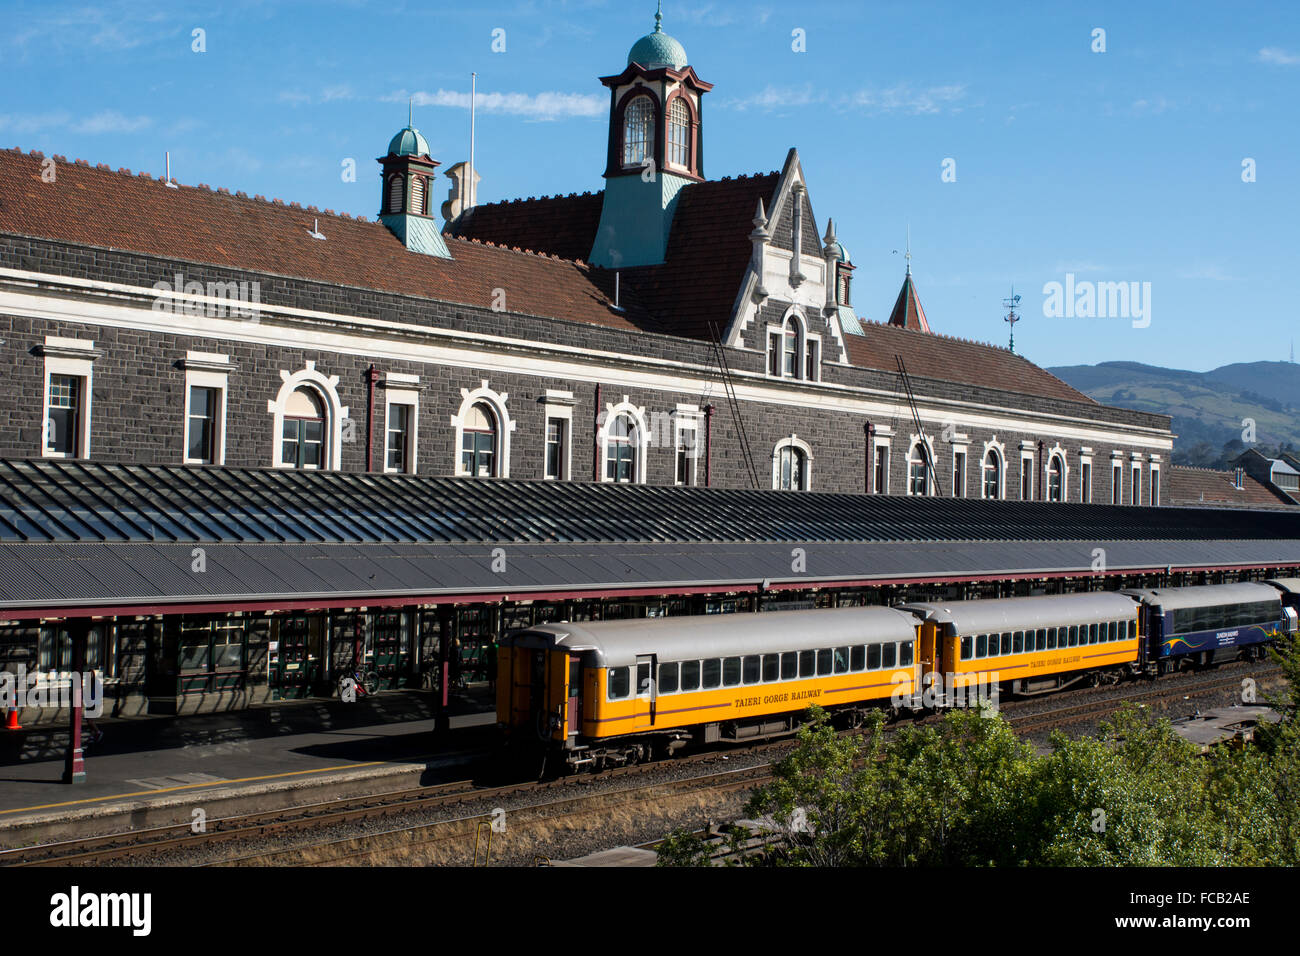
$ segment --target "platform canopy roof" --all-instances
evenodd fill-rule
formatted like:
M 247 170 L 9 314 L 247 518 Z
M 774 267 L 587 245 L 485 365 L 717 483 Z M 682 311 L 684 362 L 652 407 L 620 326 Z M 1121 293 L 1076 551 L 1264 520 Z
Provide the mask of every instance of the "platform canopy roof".
M 1227 509 L 1118 506 L 388 475 L 318 471 L 154 466 L 54 460 L 0 460 L 0 612 L 9 617 L 97 613 L 156 613 L 167 607 L 276 607 L 514 599 L 560 594 L 673 593 L 922 581 L 949 581 L 1176 569 L 1300 568 L 1300 514 Z

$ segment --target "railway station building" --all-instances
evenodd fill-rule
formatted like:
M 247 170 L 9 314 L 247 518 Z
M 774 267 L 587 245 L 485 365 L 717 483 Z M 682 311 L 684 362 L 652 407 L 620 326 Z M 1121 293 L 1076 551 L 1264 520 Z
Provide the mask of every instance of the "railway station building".
M 998 594 L 1162 575 L 1268 575 L 1300 566 L 1295 529 L 1266 531 L 1244 510 L 1230 519 L 1166 507 L 1164 481 L 1174 440 L 1169 417 L 1100 405 L 1011 350 L 943 335 L 942 317 L 927 316 L 909 266 L 893 304 L 854 298 L 854 262 L 840 236 L 865 228 L 835 219 L 835 197 L 812 198 L 817 176 L 791 148 L 773 171 L 707 176 L 708 83 L 658 22 L 600 82 L 610 93 L 607 151 L 571 160 L 604 175 L 603 191 L 477 204 L 478 173 L 461 161 L 443 172 L 419 129 L 399 129 L 376 162 L 374 219 L 18 149 L 0 151 L 0 352 L 8 381 L 0 397 L 0 665 L 51 672 L 90 662 L 109 677 L 115 713 L 200 712 L 325 692 L 358 655 L 391 686 L 445 686 L 453 671 L 485 679 L 491 644 L 503 631 L 541 621 L 892 601 L 902 588 L 958 588 Z M 825 548 L 818 572 L 790 571 L 792 551 Z M 1106 568 L 1096 568 L 1095 547 L 1109 548 Z M 540 549 L 523 563 L 511 548 Z

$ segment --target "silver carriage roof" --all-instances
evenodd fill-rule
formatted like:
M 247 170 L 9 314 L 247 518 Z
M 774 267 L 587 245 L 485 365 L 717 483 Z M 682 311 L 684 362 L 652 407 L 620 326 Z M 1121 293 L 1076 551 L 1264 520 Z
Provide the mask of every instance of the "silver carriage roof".
M 917 621 L 912 615 L 887 607 L 871 607 L 699 615 L 592 622 L 560 622 L 536 626 L 507 638 L 503 643 L 521 646 L 552 646 L 596 653 L 596 666 L 617 667 L 635 663 L 637 655 L 656 654 L 663 661 L 688 660 L 910 640 L 915 638 Z
M 1300 595 L 1300 578 L 1292 577 L 1282 578 L 1268 579 L 1265 583 L 1274 586 L 1287 593 L 1293 595 Z
M 1142 589 L 1127 589 L 1123 592 L 1151 606 L 1172 609 L 1273 601 L 1280 601 L 1281 596 L 1276 588 L 1265 584 L 1247 582 L 1216 585 L 1204 585 L 1174 588 Z
M 900 605 L 902 609 L 911 611 L 926 620 L 940 624 L 952 624 L 958 634 L 970 634 L 1033 629 L 1131 618 L 1136 615 L 1137 605 L 1133 599 L 1116 592 L 1093 592 L 1088 593 L 952 602 L 923 602 Z

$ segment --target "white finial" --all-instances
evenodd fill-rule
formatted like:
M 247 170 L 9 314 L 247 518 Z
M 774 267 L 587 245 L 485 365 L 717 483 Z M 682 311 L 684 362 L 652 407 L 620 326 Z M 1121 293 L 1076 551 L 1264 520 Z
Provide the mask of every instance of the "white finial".
M 655 32 L 657 33 L 662 32 L 661 28 L 662 16 L 662 0 L 659 0 L 657 7 L 657 11 L 655 19 Z
M 833 224 L 833 219 L 828 218 L 828 226 L 824 241 L 827 245 L 833 244 L 836 240 L 836 236 Z

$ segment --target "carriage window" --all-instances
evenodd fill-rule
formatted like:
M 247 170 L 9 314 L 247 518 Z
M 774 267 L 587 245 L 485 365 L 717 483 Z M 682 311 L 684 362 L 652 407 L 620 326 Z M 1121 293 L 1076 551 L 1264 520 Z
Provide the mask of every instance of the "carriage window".
M 798 656 L 797 652 L 786 652 L 781 655 L 781 680 L 792 680 L 798 678 Z
M 742 678 L 742 663 L 740 657 L 730 657 L 723 659 L 723 685 L 728 687 L 740 685 Z
M 1035 641 L 1035 649 L 1039 651 L 1046 650 L 1046 629 L 1039 629 L 1035 632 L 1026 631 L 1027 637 L 1027 641 L 1031 639 Z M 1031 634 L 1037 635 L 1031 638 Z
M 962 660 L 967 660 L 971 658 L 972 650 L 972 635 L 965 635 L 961 637 L 961 645 L 960 656 Z
M 1019 654 L 1024 652 L 1024 635 L 1022 631 L 1018 631 L 1013 633 L 1012 649 L 1012 653 Z
M 1109 639 L 1112 642 L 1119 640 L 1119 626 L 1118 622 L 1109 622 L 1108 627 Z
M 987 656 L 988 635 L 983 634 L 976 636 L 975 649 L 975 658 L 983 658 Z
M 1057 649 L 1057 628 L 1047 628 L 1047 649 L 1052 650 Z
M 818 676 L 828 675 L 832 673 L 833 661 L 833 651 L 830 649 L 821 649 L 817 651 L 817 672 Z
M 901 644 L 900 649 L 899 666 L 911 666 L 913 663 L 913 642 L 909 641 Z
M 615 700 L 623 699 L 629 696 L 630 690 L 630 673 L 628 667 L 610 668 L 608 675 L 608 700 Z
M 1088 644 L 1096 644 L 1098 641 L 1098 624 L 1088 624 L 1089 637 Z
M 856 672 L 863 671 L 866 667 L 866 661 L 865 646 L 861 645 L 856 645 L 852 647 L 851 656 L 851 671 Z
M 689 661 L 681 663 L 680 680 L 680 688 L 683 692 L 694 691 L 698 690 L 700 683 L 700 661 Z
M 1130 619 L 1127 623 L 1127 635 L 1129 639 L 1134 639 L 1137 635 L 1136 631 L 1137 627 L 1136 622 Z
M 840 647 L 834 649 L 834 672 L 837 674 L 848 672 L 849 668 L 849 647 Z
M 660 664 L 658 694 L 675 693 L 678 689 L 679 664 L 675 663 Z
M 743 657 L 743 682 L 746 684 L 752 684 L 759 683 L 761 679 L 761 657 L 757 655 Z
M 769 654 L 763 656 L 762 669 L 762 680 L 765 682 L 778 680 L 780 676 L 780 657 L 777 653 Z
M 887 668 L 892 668 L 896 666 L 897 656 L 897 645 L 894 643 L 890 643 L 883 646 L 882 653 L 882 667 Z
M 722 669 L 720 660 L 715 658 L 702 661 L 702 686 L 706 689 L 716 688 L 720 686 Z
M 869 670 L 875 670 L 881 668 L 881 645 L 877 644 L 867 646 L 867 666 Z
M 1078 644 L 1078 625 L 1073 625 L 1068 628 L 1068 647 L 1076 647 Z
M 811 650 L 799 652 L 799 677 L 804 678 L 811 677 L 816 675 L 816 652 Z
M 1012 647 L 1013 637 L 1011 632 L 1005 632 L 1001 634 L 1000 644 L 1001 646 L 1001 654 L 1008 655 L 1012 653 Z

